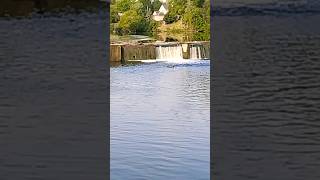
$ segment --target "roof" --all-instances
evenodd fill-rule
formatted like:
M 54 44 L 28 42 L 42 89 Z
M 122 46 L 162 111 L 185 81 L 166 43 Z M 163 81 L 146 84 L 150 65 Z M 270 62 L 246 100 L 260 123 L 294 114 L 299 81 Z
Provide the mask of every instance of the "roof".
M 167 4 L 162 4 L 159 10 L 160 12 L 164 12 L 167 13 L 168 12 L 168 8 Z

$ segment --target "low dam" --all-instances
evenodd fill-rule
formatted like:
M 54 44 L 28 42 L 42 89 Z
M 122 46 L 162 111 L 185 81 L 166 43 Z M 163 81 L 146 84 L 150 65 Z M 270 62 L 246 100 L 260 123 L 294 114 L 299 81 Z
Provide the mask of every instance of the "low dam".
M 209 59 L 210 55 L 210 41 L 205 41 L 203 42 L 182 42 L 184 43 L 176 42 L 153 43 L 135 44 L 110 44 L 110 62 L 119 62 L 123 63 L 131 61 L 152 60 L 171 60 L 194 59 Z

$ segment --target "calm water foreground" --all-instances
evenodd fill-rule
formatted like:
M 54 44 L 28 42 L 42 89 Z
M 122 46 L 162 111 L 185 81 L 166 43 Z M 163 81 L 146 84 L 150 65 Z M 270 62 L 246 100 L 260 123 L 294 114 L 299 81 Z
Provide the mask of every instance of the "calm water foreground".
M 320 15 L 310 12 L 306 9 L 306 13 L 274 15 L 265 15 L 263 11 L 259 14 L 248 16 L 215 16 L 215 38 L 213 49 L 214 69 L 212 76 L 214 91 L 214 97 L 211 96 L 213 105 L 212 134 L 214 163 L 212 168 L 215 179 L 253 180 L 311 180 L 320 179 L 320 127 L 319 115 L 320 109 L 320 85 L 319 81 L 320 75 L 320 27 L 318 23 Z M 275 12 L 282 12 L 275 8 Z
M 83 180 L 106 179 L 108 171 L 107 160 L 109 153 L 106 146 L 107 134 L 108 100 L 107 68 L 106 35 L 106 10 L 102 9 L 94 13 L 89 12 L 75 13 L 35 14 L 31 17 L 25 18 L 0 18 L 0 137 L 0 180 L 27 179 L 70 179 Z
M 163 62 L 130 66 L 111 67 L 111 93 L 110 97 L 111 113 L 111 180 L 132 179 L 182 179 L 184 180 L 209 179 L 210 161 L 209 155 L 210 153 L 210 99 L 209 95 L 210 77 L 210 61 L 200 60 L 194 61 L 188 60 L 184 63 L 169 63 Z

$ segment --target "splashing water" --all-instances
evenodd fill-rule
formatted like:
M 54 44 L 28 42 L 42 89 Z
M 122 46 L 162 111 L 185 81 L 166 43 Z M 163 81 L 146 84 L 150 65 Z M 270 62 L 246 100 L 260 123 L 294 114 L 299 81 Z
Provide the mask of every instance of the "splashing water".
M 182 46 L 180 45 L 175 45 L 173 46 L 160 46 L 156 47 L 156 59 L 161 61 L 162 60 L 168 61 L 172 62 L 183 61 Z

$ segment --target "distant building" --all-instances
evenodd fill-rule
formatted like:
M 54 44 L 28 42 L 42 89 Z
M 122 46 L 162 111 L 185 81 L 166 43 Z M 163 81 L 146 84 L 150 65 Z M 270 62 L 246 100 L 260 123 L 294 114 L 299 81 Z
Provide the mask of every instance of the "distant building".
M 154 11 L 153 15 L 153 19 L 156 21 L 163 21 L 164 17 L 169 11 L 167 0 L 160 0 L 160 1 L 162 4 L 158 11 Z
M 162 4 L 159 10 L 160 15 L 161 13 L 165 15 L 166 14 L 169 12 L 168 7 L 169 6 L 165 3 L 163 4 Z

